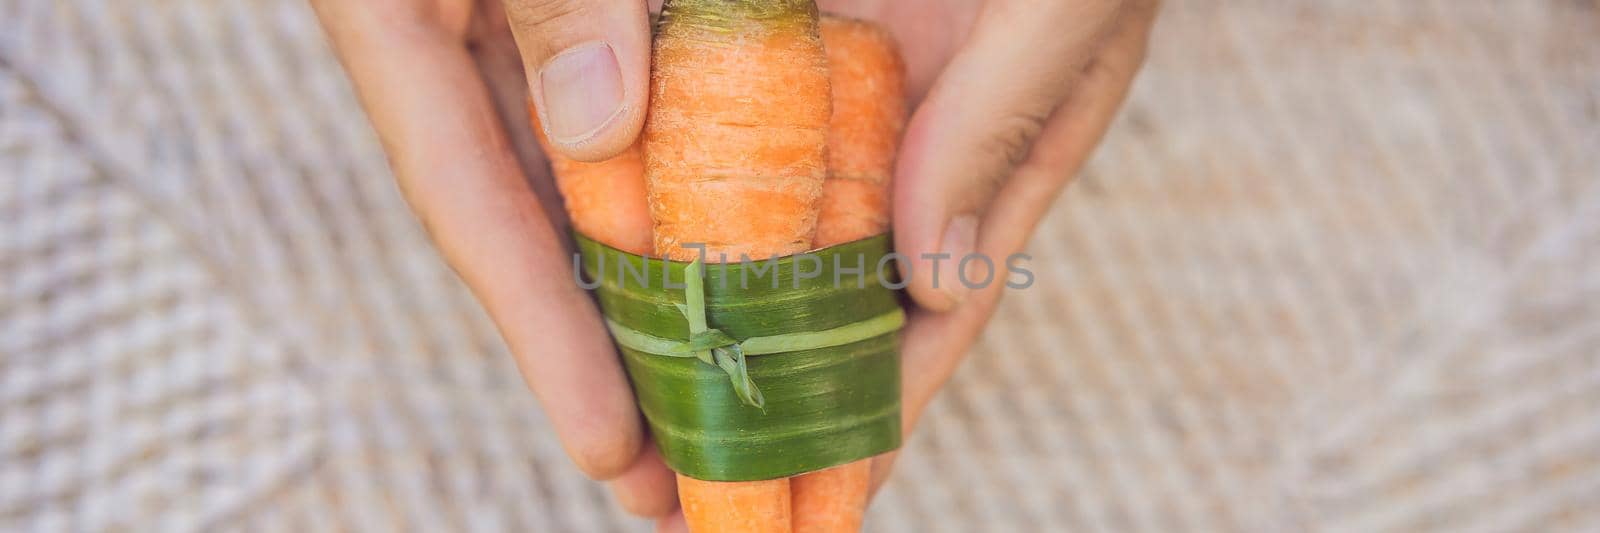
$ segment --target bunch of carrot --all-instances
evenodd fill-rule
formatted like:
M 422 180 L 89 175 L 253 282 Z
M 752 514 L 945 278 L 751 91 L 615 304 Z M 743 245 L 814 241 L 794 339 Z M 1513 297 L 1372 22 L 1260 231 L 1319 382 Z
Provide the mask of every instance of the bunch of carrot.
M 888 186 L 899 135 L 904 123 L 903 67 L 890 35 L 869 22 L 819 15 L 812 0 L 667 0 L 655 40 L 650 105 L 641 142 L 612 159 L 596 163 L 573 162 L 545 147 L 576 230 L 623 251 L 691 261 L 700 253 L 681 244 L 705 243 L 708 258 L 787 255 L 868 237 L 886 232 L 890 213 Z M 696 532 L 838 532 L 859 530 L 868 495 L 871 460 L 866 460 L 784 479 L 743 482 L 714 482 L 678 475 L 679 498 L 690 528 Z

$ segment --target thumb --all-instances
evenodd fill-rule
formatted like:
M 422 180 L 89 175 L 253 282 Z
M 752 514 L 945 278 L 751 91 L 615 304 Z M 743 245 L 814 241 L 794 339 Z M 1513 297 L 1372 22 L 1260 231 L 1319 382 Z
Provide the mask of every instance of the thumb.
M 1052 112 L 1070 93 L 1075 80 L 1117 16 L 1122 2 L 1111 0 L 1083 1 L 989 2 L 980 14 L 970 36 L 936 80 L 926 100 L 916 110 L 908 125 L 894 179 L 894 229 L 897 252 L 907 257 L 902 266 L 910 293 L 920 306 L 940 312 L 955 307 L 973 289 L 967 283 L 983 283 L 987 278 L 981 273 L 962 280 L 963 258 L 982 249 L 977 241 L 988 204 L 1028 152 Z M 995 266 L 975 257 L 969 264 Z
M 633 143 L 642 126 L 647 99 L 650 45 L 647 9 L 644 0 L 505 0 L 505 12 L 528 75 L 529 89 L 545 134 L 552 147 L 570 158 L 585 161 L 599 161 L 615 155 Z

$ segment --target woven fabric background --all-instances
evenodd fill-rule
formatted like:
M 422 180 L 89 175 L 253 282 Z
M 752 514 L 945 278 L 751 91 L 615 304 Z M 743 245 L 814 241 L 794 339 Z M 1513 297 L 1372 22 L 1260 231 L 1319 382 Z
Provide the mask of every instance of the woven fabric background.
M 994 325 L 929 413 L 869 517 L 871 531 L 1600 531 L 1600 9 L 1593 0 L 1403 0 L 1360 2 L 1171 0 L 1159 22 L 1149 66 L 1104 146 L 1031 243 L 1038 285 L 1007 296 Z M 382 155 L 306 6 L 299 0 L 0 0 L 0 531 L 447 531 L 646 531 L 571 467 L 486 319 L 429 245 L 392 186 Z

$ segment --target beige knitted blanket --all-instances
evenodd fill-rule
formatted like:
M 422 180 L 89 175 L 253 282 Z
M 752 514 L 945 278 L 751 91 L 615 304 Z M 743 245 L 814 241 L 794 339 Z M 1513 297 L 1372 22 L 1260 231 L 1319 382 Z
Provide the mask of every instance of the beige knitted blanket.
M 1106 144 L 1031 243 L 1038 284 L 1009 295 L 987 336 L 930 411 L 868 519 L 871 531 L 1600 531 L 1600 10 L 1593 0 L 1403 0 L 1356 2 L 1171 0 L 1159 24 L 1149 66 Z M 296 0 L 0 0 L 0 531 L 647 531 L 569 464 L 486 319 L 432 249 L 397 195 L 377 145 L 306 6 Z

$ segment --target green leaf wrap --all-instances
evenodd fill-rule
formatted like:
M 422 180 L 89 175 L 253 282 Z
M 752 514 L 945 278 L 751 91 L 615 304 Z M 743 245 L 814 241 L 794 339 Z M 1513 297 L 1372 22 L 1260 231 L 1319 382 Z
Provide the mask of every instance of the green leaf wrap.
M 679 473 L 703 480 L 742 481 L 784 477 L 844 464 L 895 449 L 900 445 L 899 332 L 893 331 L 842 345 L 774 353 L 770 350 L 831 344 L 825 339 L 898 319 L 899 302 L 894 292 L 881 284 L 878 274 L 893 275 L 894 264 L 884 261 L 891 240 L 884 235 L 778 260 L 703 265 L 706 326 L 747 344 L 744 355 L 750 382 L 758 385 L 764 400 L 760 409 L 740 400 L 727 371 L 693 356 L 651 354 L 624 346 L 620 348 L 637 399 L 667 464 Z M 596 282 L 600 304 L 609 321 L 639 338 L 654 337 L 655 351 L 670 351 L 662 339 L 686 344 L 693 339 L 685 312 L 684 263 L 644 258 L 610 248 L 580 235 L 577 239 L 585 278 Z

